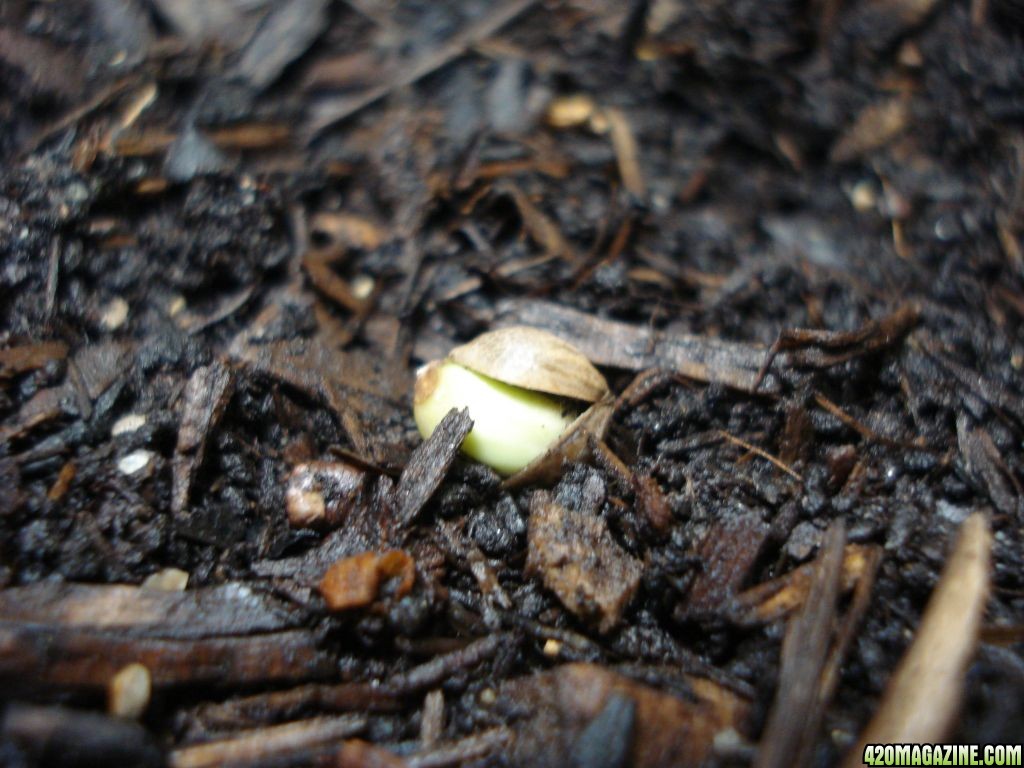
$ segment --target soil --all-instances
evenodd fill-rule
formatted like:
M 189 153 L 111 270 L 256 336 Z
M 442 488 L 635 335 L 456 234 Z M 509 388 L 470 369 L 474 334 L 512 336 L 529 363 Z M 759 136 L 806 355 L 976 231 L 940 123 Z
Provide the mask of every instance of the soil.
M 14 0 L 0 4 L 0 591 L 0 672 L 7 700 L 0 761 L 15 765 L 95 764 L 582 765 L 754 764 L 767 753 L 773 708 L 801 705 L 781 696 L 781 642 L 813 590 L 787 613 L 751 619 L 751 588 L 801 572 L 826 579 L 829 541 L 877 564 L 859 573 L 871 590 L 861 616 L 845 581 L 822 619 L 854 633 L 840 652 L 838 680 L 796 762 L 835 765 L 857 742 L 916 632 L 962 522 L 981 511 L 993 532 L 989 597 L 953 728 L 941 737 L 959 743 L 1020 743 L 1024 728 L 1024 11 L 1018 1 L 555 2 L 266 0 Z M 453 416 L 444 433 L 424 443 L 411 419 L 414 370 L 488 329 L 520 323 L 545 327 L 577 346 L 604 372 L 616 400 L 608 432 L 547 477 L 513 485 L 456 452 L 468 425 Z M 143 658 L 154 687 L 139 727 L 106 715 L 109 673 Z M 667 732 L 687 724 L 687 747 L 642 750 L 635 734 L 660 717 Z M 361 594 L 325 600 L 320 579 L 346 557 Z M 182 593 L 134 588 L 168 567 L 188 573 Z M 301 483 L 323 497 L 299 526 L 289 489 Z M 296 748 L 282 748 L 270 728 L 306 722 Z M 602 562 L 554 574 L 595 547 Z M 236 739 L 249 752 L 195 752 Z M 619 568 L 637 582 L 617 591 Z

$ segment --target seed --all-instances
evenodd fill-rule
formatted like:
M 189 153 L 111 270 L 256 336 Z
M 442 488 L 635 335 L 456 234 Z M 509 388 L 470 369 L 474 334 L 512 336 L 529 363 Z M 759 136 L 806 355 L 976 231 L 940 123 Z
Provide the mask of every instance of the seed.
M 447 359 L 430 363 L 418 371 L 414 399 L 414 417 L 421 435 L 426 439 L 451 408 L 467 408 L 475 425 L 462 446 L 466 454 L 490 466 L 503 475 L 513 475 L 543 457 L 574 423 L 587 423 L 580 416 L 589 403 L 600 401 L 608 395 L 606 381 L 581 352 L 552 334 L 532 328 L 515 327 L 486 333 L 469 343 L 453 350 Z

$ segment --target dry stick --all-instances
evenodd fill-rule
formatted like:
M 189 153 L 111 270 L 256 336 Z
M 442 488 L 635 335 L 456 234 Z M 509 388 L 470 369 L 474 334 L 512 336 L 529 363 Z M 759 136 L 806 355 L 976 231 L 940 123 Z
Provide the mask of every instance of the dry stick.
M 922 438 L 909 442 L 898 440 L 879 434 L 844 411 L 841 407 L 818 392 L 814 392 L 814 398 L 816 403 L 826 411 L 837 418 L 845 425 L 856 432 L 869 441 L 888 446 L 909 449 L 928 449 Z
M 888 685 L 882 702 L 858 743 L 846 756 L 845 768 L 861 766 L 865 745 L 879 743 L 936 743 L 946 738 L 960 704 L 966 670 L 975 650 L 989 590 L 991 535 L 986 517 L 981 513 L 973 513 L 961 526 L 955 548 L 930 599 L 912 645 L 904 656 Z
M 122 79 L 103 89 L 97 94 L 85 102 L 64 115 L 55 122 L 45 126 L 28 141 L 26 145 L 20 148 L 18 156 L 22 158 L 34 151 L 46 141 L 55 135 L 74 125 L 94 111 L 101 108 L 128 89 L 137 81 L 135 77 L 130 76 Z
M 366 718 L 352 715 L 338 717 L 321 717 L 274 726 L 259 728 L 237 734 L 229 738 L 180 748 L 173 751 L 168 762 L 171 768 L 210 768 L 227 764 L 242 764 L 250 766 L 273 759 L 279 760 L 287 756 L 318 749 L 352 736 L 366 728 Z
M 366 108 L 392 92 L 408 86 L 449 63 L 460 56 L 469 48 L 495 33 L 534 4 L 537 0 L 515 0 L 508 3 L 499 5 L 494 13 L 454 35 L 452 39 L 437 50 L 426 54 L 391 80 L 368 90 L 359 96 L 336 103 L 310 125 L 310 142 L 326 129 Z
M 837 520 L 829 526 L 816 564 L 814 581 L 804 607 L 790 622 L 783 642 L 779 688 L 754 766 L 758 768 L 787 768 L 794 764 L 794 758 L 817 731 L 822 712 L 818 706 L 820 677 L 826 661 L 839 590 L 846 533 L 842 520 Z
M 723 430 L 718 430 L 721 437 L 726 440 L 742 447 L 760 457 L 766 460 L 795 479 L 799 482 L 803 482 L 802 476 L 778 458 L 760 448 L 729 433 Z
M 865 569 L 858 579 L 850 606 L 843 618 L 820 676 L 818 693 L 815 711 L 823 713 L 832 699 L 839 682 L 841 664 L 854 637 L 854 633 L 869 605 L 871 592 L 882 557 L 882 549 L 872 548 L 867 551 Z M 797 766 L 811 764 L 814 740 L 809 738 L 804 741 L 795 762 Z

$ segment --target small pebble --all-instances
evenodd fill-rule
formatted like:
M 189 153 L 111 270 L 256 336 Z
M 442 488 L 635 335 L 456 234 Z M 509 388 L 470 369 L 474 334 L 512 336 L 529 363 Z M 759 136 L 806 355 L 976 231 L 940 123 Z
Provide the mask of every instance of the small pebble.
M 119 670 L 109 682 L 107 691 L 108 697 L 108 712 L 113 716 L 129 719 L 137 719 L 144 713 L 149 703 L 151 694 L 151 676 L 149 670 L 140 663 L 132 663 Z
M 180 592 L 186 589 L 189 578 L 189 572 L 173 567 L 163 569 L 148 576 L 141 584 L 141 588 L 145 589 L 168 592 Z
M 111 432 L 112 437 L 133 432 L 138 430 L 146 424 L 146 416 L 143 414 L 136 414 L 128 414 L 120 418 L 112 425 Z
M 102 311 L 100 323 L 106 330 L 111 331 L 118 329 L 124 324 L 128 317 L 129 309 L 128 303 L 122 297 L 116 297 L 106 304 Z
M 358 275 L 352 281 L 351 286 L 351 290 L 354 297 L 360 300 L 366 299 L 373 293 L 376 284 L 373 278 L 367 275 Z
M 153 458 L 153 453 L 147 450 L 140 449 L 126 455 L 118 463 L 118 469 L 123 473 L 127 475 L 135 474 L 147 468 L 150 464 Z

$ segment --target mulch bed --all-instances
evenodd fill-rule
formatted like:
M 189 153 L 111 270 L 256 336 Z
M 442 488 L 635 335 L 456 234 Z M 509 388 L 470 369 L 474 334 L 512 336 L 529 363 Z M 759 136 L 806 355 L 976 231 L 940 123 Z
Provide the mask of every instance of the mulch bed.
M 328 0 L 15 0 L 0 5 L 0 671 L 0 763 L 16 765 L 488 766 L 857 765 L 863 739 L 1020 743 L 1024 729 L 1024 13 L 1019 0 L 535 2 Z M 516 325 L 543 327 L 576 346 L 607 376 L 613 398 L 604 432 L 587 436 L 554 471 L 512 483 L 458 453 L 471 419 L 456 411 L 424 442 L 411 419 L 415 369 L 487 330 Z

